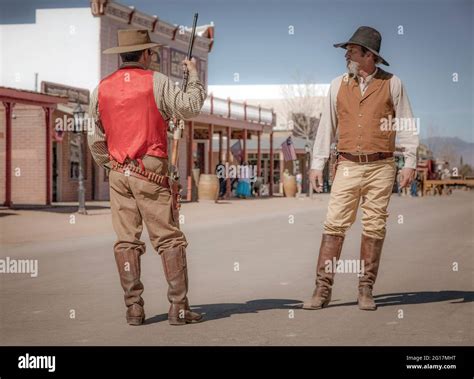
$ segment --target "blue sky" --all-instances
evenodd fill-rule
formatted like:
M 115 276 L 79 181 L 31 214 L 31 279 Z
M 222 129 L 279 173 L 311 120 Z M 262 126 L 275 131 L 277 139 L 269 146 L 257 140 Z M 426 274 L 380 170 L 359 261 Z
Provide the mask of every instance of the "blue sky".
M 422 135 L 456 136 L 474 143 L 473 105 L 473 0 L 354 0 L 350 1 L 268 0 L 253 1 L 239 0 L 120 0 L 121 4 L 132 5 L 144 12 L 157 15 L 168 22 L 190 25 L 194 11 L 200 12 L 199 24 L 214 22 L 216 31 L 214 48 L 209 57 L 209 84 L 234 84 L 233 73 L 239 73 L 240 84 L 277 84 L 294 82 L 297 76 L 318 83 L 327 83 L 345 71 L 344 50 L 333 48 L 331 44 L 347 40 L 359 25 L 373 26 L 381 32 L 383 37 L 381 53 L 391 66 L 386 69 L 400 77 L 406 86 L 415 115 L 421 119 Z M 34 23 L 34 8 L 56 8 L 88 6 L 89 0 L 0 0 L 0 23 Z M 291 24 L 294 28 L 294 35 L 287 33 Z M 458 82 L 453 82 L 453 72 L 458 74 Z M 400 24 L 403 28 L 403 35 L 398 34 Z

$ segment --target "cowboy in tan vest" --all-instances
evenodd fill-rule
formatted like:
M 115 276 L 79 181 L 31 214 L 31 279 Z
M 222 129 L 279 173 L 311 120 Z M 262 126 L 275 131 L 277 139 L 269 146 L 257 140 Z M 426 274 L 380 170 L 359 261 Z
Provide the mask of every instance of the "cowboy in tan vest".
M 89 136 L 88 140 L 92 155 L 99 165 L 111 169 L 109 176 L 112 223 L 117 236 L 114 252 L 127 310 L 126 318 L 129 325 L 141 325 L 145 318 L 143 294 L 144 287 L 140 279 L 140 257 L 145 251 L 145 243 L 139 239 L 145 223 L 153 247 L 161 256 L 168 287 L 168 299 L 171 304 L 168 315 L 170 324 L 177 325 L 200 321 L 202 316 L 191 311 L 187 300 L 188 280 L 186 257 L 187 240 L 179 227 L 178 209 L 171 192 L 168 171 L 167 121 L 171 118 L 188 119 L 199 114 L 206 96 L 205 89 L 199 81 L 194 59 L 183 62 L 189 73 L 187 91 L 183 92 L 165 75 L 148 69 L 157 44 L 151 41 L 147 30 L 118 30 L 118 47 L 107 49 L 104 54 L 119 53 L 123 63 L 118 70 L 102 80 L 91 96 L 90 111 L 95 123 L 94 134 Z
M 380 56 L 381 34 L 371 27 L 361 26 L 354 34 L 349 41 L 333 45 L 347 50 L 345 55 L 349 72 L 333 80 L 326 100 L 314 145 L 310 179 L 317 192 L 321 192 L 323 183 L 323 169 L 330 153 L 330 144 L 337 139 L 337 168 L 333 182 L 316 270 L 316 286 L 312 298 L 303 305 L 303 309 L 321 309 L 330 303 L 335 268 L 329 269 L 329 262 L 339 261 L 346 231 L 355 221 L 359 204 L 362 211 L 363 234 L 361 240 L 360 257 L 363 269 L 359 279 L 358 305 L 361 310 L 376 310 L 372 292 L 379 266 L 386 229 L 387 210 L 396 174 L 396 165 L 394 157 L 396 135 L 404 151 L 404 167 L 401 171 L 401 187 L 406 187 L 414 179 L 416 166 L 416 152 L 418 144 L 418 131 L 413 126 L 413 116 L 406 92 L 399 78 L 375 66 L 380 63 L 390 65 Z M 405 128 L 396 127 L 397 123 L 405 126 Z

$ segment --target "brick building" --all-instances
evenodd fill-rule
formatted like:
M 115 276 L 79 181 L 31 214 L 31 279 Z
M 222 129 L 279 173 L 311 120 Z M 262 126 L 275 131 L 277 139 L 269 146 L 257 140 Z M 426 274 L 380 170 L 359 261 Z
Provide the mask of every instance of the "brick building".
M 52 114 L 59 104 L 66 103 L 66 98 L 22 90 L 0 87 L 0 103 L 4 106 L 0 107 L 0 141 L 5 142 L 0 144 L 0 202 L 8 207 L 14 204 L 51 204 L 52 186 L 51 176 L 52 172 L 51 138 L 52 132 Z
M 79 102 L 87 112 L 89 94 L 102 78 L 116 70 L 120 64 L 119 55 L 102 55 L 102 51 L 117 44 L 117 30 L 127 28 L 144 28 L 149 30 L 151 39 L 161 45 L 158 49 L 158 57 L 150 68 L 164 73 L 177 83 L 182 80 L 182 68 L 181 63 L 185 56 L 191 34 L 189 29 L 181 25 L 174 25 L 130 7 L 106 0 L 92 0 L 89 8 L 55 9 L 37 9 L 35 24 L 0 25 L 0 47 L 5 53 L 0 59 L 0 85 L 30 91 L 49 99 L 61 99 L 56 106 L 50 108 L 48 135 L 51 139 L 51 144 L 42 146 L 47 152 L 36 151 L 33 158 L 41 162 L 43 169 L 36 172 L 34 177 L 42 176 L 41 185 L 47 193 L 36 193 L 35 180 L 16 189 L 18 193 L 13 198 L 15 204 L 49 204 L 53 201 L 77 201 L 78 136 L 68 131 L 59 134 L 54 128 L 58 120 L 71 120 L 74 107 Z M 275 116 L 273 110 L 243 103 L 237 103 L 228 98 L 218 98 L 208 97 L 201 115 L 187 122 L 183 140 L 180 144 L 179 163 L 184 197 L 191 201 L 193 191 L 192 170 L 196 165 L 202 168 L 201 173 L 212 173 L 215 165 L 212 152 L 213 140 L 219 140 L 219 156 L 226 156 L 228 162 L 232 160 L 229 149 L 230 139 L 240 138 L 243 142 L 243 157 L 247 158 L 246 145 L 247 140 L 256 139 L 259 146 L 262 133 L 269 133 L 271 142 Z M 86 200 L 109 200 L 107 172 L 96 165 L 87 149 L 84 156 Z M 208 57 L 214 42 L 214 25 L 198 26 L 193 52 L 202 82 L 207 86 L 208 74 Z M 18 125 L 29 124 L 36 131 L 28 135 L 27 140 L 34 144 L 37 138 L 46 133 L 44 122 L 41 127 L 41 107 L 23 111 L 21 106 L 15 107 L 12 124 L 14 144 L 23 142 L 16 137 Z M 0 176 L 7 179 L 7 160 L 0 156 Z M 7 108 L 0 106 L 0 122 L 5 124 L 8 116 Z M 272 167 L 265 180 L 272 183 L 274 175 Z M 6 137 L 0 134 L 0 153 L 6 149 L 2 139 Z M 13 63 L 5 58 L 12 55 L 16 57 Z M 4 194 L 8 186 L 0 185 Z M 4 195 L 1 202 L 8 204 Z M 48 155 L 50 160 L 41 161 Z M 37 86 L 41 82 L 41 93 Z M 84 135 L 82 146 L 86 146 Z

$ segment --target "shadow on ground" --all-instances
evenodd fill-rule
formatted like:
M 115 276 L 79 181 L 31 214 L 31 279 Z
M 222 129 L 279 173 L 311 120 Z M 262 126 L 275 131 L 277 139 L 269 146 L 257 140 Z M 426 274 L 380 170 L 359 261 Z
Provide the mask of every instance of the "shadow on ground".
M 294 309 L 296 304 L 301 303 L 301 300 L 282 299 L 263 299 L 259 300 L 254 300 L 243 303 L 223 303 L 199 305 L 192 306 L 192 310 L 203 314 L 204 318 L 203 322 L 225 318 L 229 317 L 236 314 L 242 314 L 257 313 L 261 311 L 280 309 Z M 145 321 L 145 324 L 151 324 L 161 322 L 167 320 L 167 314 L 161 314 L 150 318 Z
M 448 301 L 452 304 L 466 303 L 474 301 L 474 291 L 423 291 L 421 292 L 414 292 L 396 293 L 377 295 L 373 296 L 378 307 L 399 305 L 422 304 Z M 349 302 L 338 304 L 333 301 L 328 307 L 352 306 L 357 305 L 357 302 Z
M 0 217 L 12 216 L 16 216 L 17 215 L 16 213 L 8 212 L 1 211 L 0 213 Z
M 293 309 L 300 308 L 302 304 L 301 300 L 287 299 L 263 299 L 249 301 L 245 303 L 226 303 L 197 305 L 192 307 L 193 310 L 203 314 L 205 318 L 203 322 L 226 318 L 236 314 L 243 314 L 256 313 L 267 310 L 284 309 Z M 474 298 L 474 291 L 424 291 L 420 292 L 391 293 L 373 296 L 378 307 L 441 302 L 450 301 L 451 304 L 455 304 L 473 302 Z M 151 324 L 161 322 L 167 320 L 167 314 L 160 314 L 146 320 L 144 324 Z M 347 306 L 357 306 L 357 301 L 337 304 L 337 300 L 333 300 L 328 308 Z

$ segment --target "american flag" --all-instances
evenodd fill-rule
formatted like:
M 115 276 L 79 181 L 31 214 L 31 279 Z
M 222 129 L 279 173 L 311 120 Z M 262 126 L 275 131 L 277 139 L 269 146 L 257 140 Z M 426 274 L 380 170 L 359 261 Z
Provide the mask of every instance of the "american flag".
M 241 163 L 242 161 L 242 152 L 241 143 L 239 139 L 238 141 L 233 144 L 230 149 L 232 154 L 237 161 L 237 162 Z
M 295 150 L 291 136 L 289 136 L 281 145 L 281 147 L 285 161 L 292 161 L 297 159 L 297 158 Z

